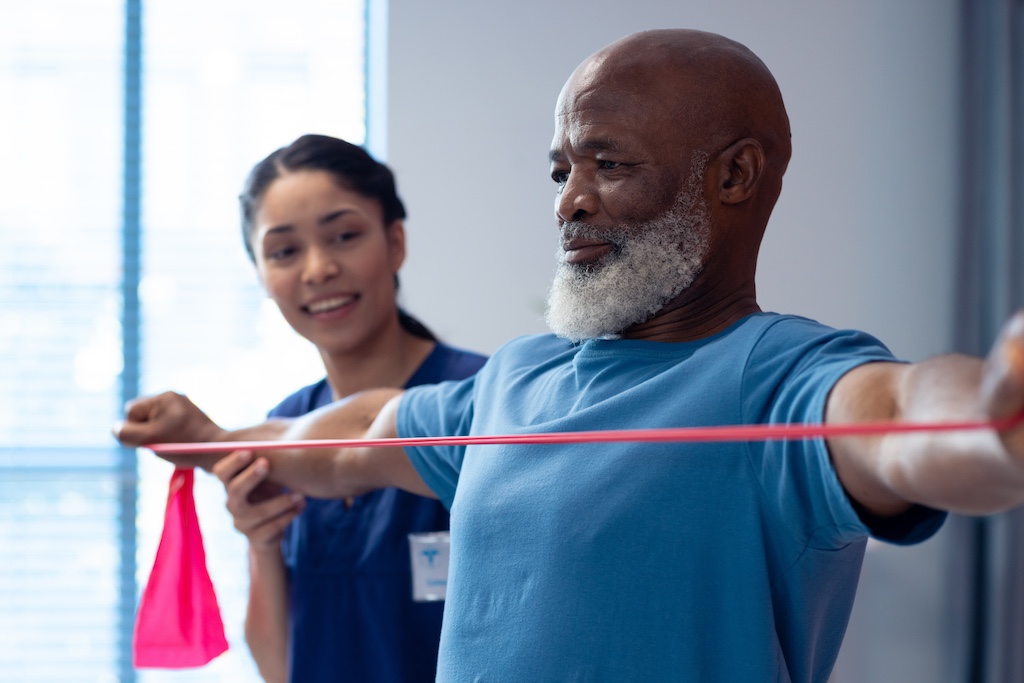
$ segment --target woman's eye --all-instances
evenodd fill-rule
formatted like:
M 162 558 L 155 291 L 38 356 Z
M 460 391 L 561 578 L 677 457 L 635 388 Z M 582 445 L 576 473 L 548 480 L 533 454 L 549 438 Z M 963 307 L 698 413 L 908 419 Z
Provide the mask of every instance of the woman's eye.
M 353 240 L 359 237 L 362 233 L 359 231 L 344 231 L 337 233 L 334 237 L 334 241 L 340 243 L 348 242 Z
M 295 254 L 296 250 L 292 247 L 283 247 L 269 251 L 266 255 L 267 260 L 278 261 L 286 259 Z

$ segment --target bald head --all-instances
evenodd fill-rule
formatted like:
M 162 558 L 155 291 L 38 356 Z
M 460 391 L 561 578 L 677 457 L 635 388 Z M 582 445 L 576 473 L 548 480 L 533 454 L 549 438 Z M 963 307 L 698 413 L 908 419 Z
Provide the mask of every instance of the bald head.
M 774 78 L 762 61 L 744 45 L 716 34 L 686 29 L 666 29 L 634 33 L 607 46 L 586 59 L 574 72 L 562 90 L 557 107 L 560 115 L 586 105 L 627 107 L 646 112 L 657 111 L 667 116 L 674 130 L 664 131 L 667 136 L 679 136 L 696 151 L 713 155 L 735 140 L 748 137 L 758 140 L 764 148 L 769 166 L 781 178 L 791 154 L 789 123 L 781 94 Z

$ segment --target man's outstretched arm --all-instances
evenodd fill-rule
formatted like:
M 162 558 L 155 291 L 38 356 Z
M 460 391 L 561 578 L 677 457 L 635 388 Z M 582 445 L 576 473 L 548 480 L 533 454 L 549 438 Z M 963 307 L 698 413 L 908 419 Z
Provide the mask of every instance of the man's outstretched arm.
M 1024 504 L 1024 427 L 1000 434 L 993 431 L 940 432 L 829 439 L 829 448 L 836 471 L 848 494 L 872 513 L 883 516 L 901 513 L 915 503 L 966 514 L 991 514 Z M 868 364 L 851 371 L 837 383 L 828 399 L 826 421 L 834 423 L 892 420 L 904 422 L 933 422 L 997 420 L 1018 415 L 1024 408 L 1024 313 L 1018 313 L 1006 326 L 986 360 L 954 354 L 911 365 L 883 363 Z
M 125 421 L 115 428 L 115 435 L 123 444 L 133 446 L 177 442 L 286 441 L 331 439 L 395 438 L 398 405 L 403 391 L 395 389 L 377 389 L 362 393 L 341 404 L 331 404 L 293 420 L 271 420 L 259 425 L 232 431 L 219 427 L 183 395 L 167 393 L 134 401 L 127 408 Z M 270 462 L 270 480 L 307 495 L 322 498 L 347 498 L 381 488 L 395 487 L 426 496 L 434 495 L 424 483 L 401 448 L 280 449 L 259 452 Z M 178 466 L 210 469 L 226 452 L 209 452 L 195 454 L 156 454 Z

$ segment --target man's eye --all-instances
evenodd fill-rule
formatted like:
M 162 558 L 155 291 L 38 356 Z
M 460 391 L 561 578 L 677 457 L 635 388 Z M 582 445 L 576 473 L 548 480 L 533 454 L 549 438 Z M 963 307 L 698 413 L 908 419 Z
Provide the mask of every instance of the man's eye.
M 599 161 L 599 168 L 606 170 L 612 170 L 617 168 L 622 165 L 620 162 L 604 160 Z
M 554 182 L 559 185 L 563 185 L 567 182 L 569 174 L 568 171 L 556 170 L 551 173 L 551 177 Z

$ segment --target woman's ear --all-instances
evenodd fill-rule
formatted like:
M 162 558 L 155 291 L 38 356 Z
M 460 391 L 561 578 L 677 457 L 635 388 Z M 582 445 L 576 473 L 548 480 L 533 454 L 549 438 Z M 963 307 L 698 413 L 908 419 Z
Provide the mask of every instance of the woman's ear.
M 393 273 L 397 273 L 404 262 L 406 255 L 406 245 L 405 238 L 404 223 L 401 219 L 397 219 L 390 224 L 386 229 L 386 237 L 388 246 L 389 262 Z
M 752 138 L 744 138 L 728 146 L 718 157 L 719 162 L 718 193 L 722 204 L 738 204 L 748 199 L 754 194 L 764 175 L 766 166 L 766 156 L 763 148 L 757 140 Z

